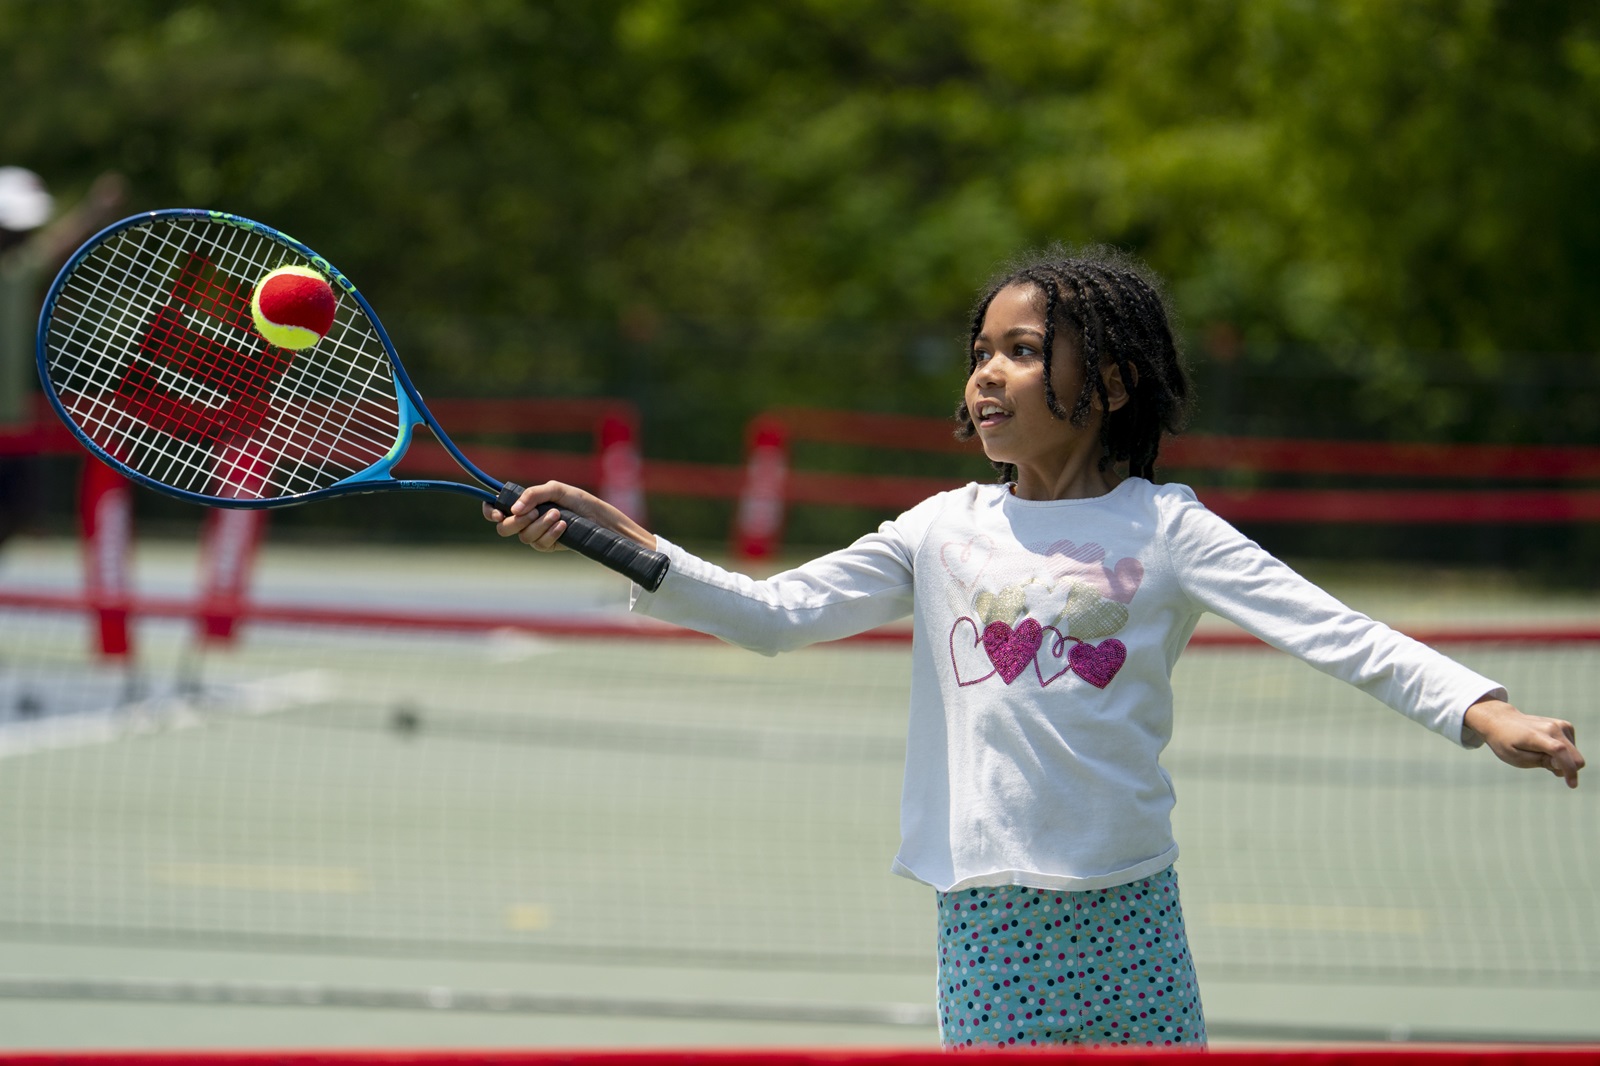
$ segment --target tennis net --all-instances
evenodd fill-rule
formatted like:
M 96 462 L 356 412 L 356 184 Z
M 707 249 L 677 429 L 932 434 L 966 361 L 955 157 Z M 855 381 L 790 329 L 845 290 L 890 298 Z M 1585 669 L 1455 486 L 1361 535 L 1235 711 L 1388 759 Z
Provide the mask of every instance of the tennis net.
M 188 618 L 140 616 L 138 670 L 94 664 L 82 605 L 34 599 L 0 608 L 0 937 L 47 940 L 270 947 L 382 954 L 564 958 L 642 964 L 929 970 L 932 959 L 932 903 L 925 889 L 891 875 L 907 694 L 906 648 L 898 638 L 831 644 L 772 659 L 647 628 L 275 608 L 250 619 L 232 647 L 195 647 Z M 1269 980 L 1511 984 L 1600 983 L 1600 960 L 1579 946 L 1600 940 L 1595 794 L 1501 766 L 1485 752 L 1463 753 L 1346 687 L 1264 647 L 1224 639 L 1192 645 L 1179 666 L 1176 732 L 1165 761 L 1176 783 L 1180 867 L 1193 949 L 1203 976 Z M 1593 737 L 1600 642 L 1575 632 L 1535 641 L 1510 632 L 1446 645 L 1447 652 L 1509 685 L 1525 705 L 1568 717 Z

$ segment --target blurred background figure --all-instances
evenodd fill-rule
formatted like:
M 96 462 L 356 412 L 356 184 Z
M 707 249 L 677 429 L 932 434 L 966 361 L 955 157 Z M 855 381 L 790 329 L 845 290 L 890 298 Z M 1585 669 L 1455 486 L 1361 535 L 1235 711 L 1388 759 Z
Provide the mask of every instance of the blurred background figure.
M 40 177 L 22 167 L 4 166 L 0 168 L 0 258 L 0 321 L 5 327 L 0 336 L 0 424 L 13 425 L 27 420 L 25 400 L 26 366 L 23 357 L 31 335 L 27 322 L 33 276 L 30 249 L 15 250 L 26 241 L 28 234 L 40 226 L 50 217 L 55 202 Z
M 116 174 L 104 174 L 93 183 L 86 197 L 51 221 L 56 202 L 39 175 L 15 165 L 0 167 L 0 433 L 21 429 L 32 422 L 34 330 L 46 274 L 57 268 L 74 247 L 111 217 L 124 198 L 124 181 Z M 0 544 L 28 524 L 38 505 L 37 457 L 22 453 L 8 455 L 0 436 Z

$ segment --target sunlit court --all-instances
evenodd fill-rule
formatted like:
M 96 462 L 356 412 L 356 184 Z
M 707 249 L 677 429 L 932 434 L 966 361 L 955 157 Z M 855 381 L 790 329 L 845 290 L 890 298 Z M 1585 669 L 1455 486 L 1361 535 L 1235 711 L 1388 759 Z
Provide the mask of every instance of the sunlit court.
M 1585 756 L 1600 744 L 1600 375 L 1592 198 L 1600 140 L 1600 15 L 1585 5 L 1224 2 L 698 4 L 673 0 L 358 5 L 0 4 L 0 57 L 13 100 L 0 127 L 0 1066 L 432 1066 L 925 1064 L 952 1054 L 1412 1066 L 1600 1063 L 1600 813 Z

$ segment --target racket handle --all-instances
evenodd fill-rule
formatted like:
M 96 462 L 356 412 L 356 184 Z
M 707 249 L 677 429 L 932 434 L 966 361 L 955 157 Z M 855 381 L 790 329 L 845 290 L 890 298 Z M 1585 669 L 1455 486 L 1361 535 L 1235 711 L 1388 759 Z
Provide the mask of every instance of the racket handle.
M 565 512 L 563 518 L 567 527 L 559 539 L 564 546 L 629 578 L 652 593 L 659 588 L 669 568 L 669 560 L 664 554 L 644 548 L 632 540 L 575 513 Z M 496 505 L 502 513 L 509 514 L 511 507 L 524 491 L 524 487 L 513 482 L 505 482 L 499 493 Z M 552 504 L 539 504 L 535 510 L 538 515 L 554 508 Z

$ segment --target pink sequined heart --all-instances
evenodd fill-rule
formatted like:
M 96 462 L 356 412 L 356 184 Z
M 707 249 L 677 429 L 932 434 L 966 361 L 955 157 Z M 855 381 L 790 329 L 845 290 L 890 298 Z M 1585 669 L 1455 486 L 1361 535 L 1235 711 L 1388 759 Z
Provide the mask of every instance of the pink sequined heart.
M 1027 617 L 1014 628 L 1002 620 L 991 622 L 983 631 L 982 640 L 988 658 L 1004 681 L 1008 685 L 1033 662 L 1043 640 L 1043 629 L 1037 621 Z
M 1126 646 L 1116 638 L 1109 638 L 1096 645 L 1081 642 L 1072 646 L 1068 653 L 1068 663 L 1071 670 L 1095 687 L 1104 689 L 1116 675 L 1126 660 Z

